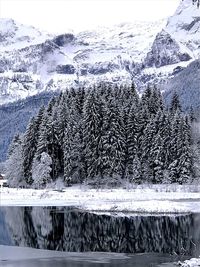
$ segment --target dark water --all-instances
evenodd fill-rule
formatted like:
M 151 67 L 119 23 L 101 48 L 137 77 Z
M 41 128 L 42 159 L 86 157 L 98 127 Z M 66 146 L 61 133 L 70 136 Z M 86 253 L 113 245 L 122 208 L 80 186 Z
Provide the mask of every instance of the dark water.
M 73 267 L 78 266 L 109 266 L 109 267 L 126 265 L 124 266 L 145 267 L 159 266 L 159 264 L 168 262 L 167 265 L 160 266 L 174 266 L 169 262 L 172 262 L 200 255 L 199 245 L 200 243 L 200 214 L 166 215 L 149 215 L 115 216 L 94 214 L 67 207 L 2 207 L 0 210 L 0 244 L 3 244 L 42 249 L 71 252 L 103 252 L 127 253 L 132 256 L 125 262 L 113 260 L 105 263 L 102 261 L 99 262 L 78 260 L 82 253 L 78 256 L 76 261 L 72 261 L 65 259 L 40 259 L 28 260 L 28 265 L 26 260 L 18 261 L 17 265 L 9 265 L 11 262 L 1 262 L 2 266 L 67 266 Z

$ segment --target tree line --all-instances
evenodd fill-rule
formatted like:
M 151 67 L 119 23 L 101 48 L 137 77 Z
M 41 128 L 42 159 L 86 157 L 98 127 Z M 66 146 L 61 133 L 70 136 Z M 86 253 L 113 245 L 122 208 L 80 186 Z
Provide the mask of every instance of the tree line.
M 83 87 L 73 88 L 62 93 L 57 97 L 52 98 L 47 107 L 41 107 L 37 115 L 31 119 L 24 134 L 15 136 L 9 150 L 6 175 L 11 186 L 22 186 L 43 187 L 59 178 L 67 185 L 86 182 L 90 184 L 99 185 L 104 184 L 117 185 L 124 181 L 135 183 L 178 183 L 182 184 L 191 181 L 194 176 L 194 158 L 192 149 L 193 143 L 191 128 L 193 117 L 182 114 L 178 97 L 175 93 L 169 108 L 165 106 L 161 93 L 156 87 L 148 87 L 140 98 L 134 85 L 126 86 L 116 86 L 104 83 L 85 90 Z

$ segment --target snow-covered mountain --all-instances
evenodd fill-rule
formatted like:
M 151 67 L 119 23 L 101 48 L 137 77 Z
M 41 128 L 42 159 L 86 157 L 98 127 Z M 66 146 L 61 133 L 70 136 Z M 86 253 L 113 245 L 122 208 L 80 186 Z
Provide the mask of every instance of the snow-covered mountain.
M 26 47 L 30 45 L 37 44 L 43 42 L 48 38 L 51 38 L 51 35 L 40 31 L 35 28 L 31 26 L 26 26 L 22 24 L 16 22 L 12 19 L 5 19 L 1 18 L 0 21 L 0 51 L 9 51 Z
M 166 26 L 166 31 L 179 43 L 180 47 L 184 50 L 186 49 L 188 53 L 192 58 L 196 58 L 196 59 L 200 57 L 200 8 L 195 5 L 197 4 L 191 4 L 192 0 L 184 0 L 180 2 L 180 4 L 175 13 L 172 17 L 170 17 Z
M 107 28 L 103 27 L 93 31 L 86 31 L 75 35 L 71 33 L 66 33 L 56 36 L 44 33 L 32 27 L 21 25 L 12 20 L 0 18 L 0 104 L 16 100 L 45 91 L 61 89 L 80 83 L 85 83 L 102 81 L 117 82 L 130 82 L 132 77 L 139 88 L 143 88 L 148 83 L 164 83 L 168 77 L 172 77 L 189 65 L 193 61 L 199 57 L 200 53 L 200 36 L 199 32 L 200 24 L 200 10 L 196 6 L 191 4 L 192 0 L 183 0 L 173 16 L 166 20 L 151 23 L 147 22 L 137 22 L 133 24 L 126 23 Z
M 118 81 L 119 78 L 123 80 L 130 80 L 130 71 L 144 59 L 145 55 L 149 50 L 158 31 L 162 28 L 160 22 L 151 24 L 147 23 L 123 24 L 114 26 L 113 28 L 100 28 L 95 31 L 82 32 L 76 35 L 69 33 L 57 36 L 51 36 L 43 34 L 34 29 L 34 34 L 30 30 L 29 43 L 23 42 L 16 37 L 13 43 L 10 33 L 10 24 L 15 23 L 11 20 L 4 20 L 3 24 L 4 28 L 0 33 L 4 38 L 4 42 L 0 43 L 0 85 L 1 89 L 0 98 L 0 103 L 7 102 L 38 93 L 43 90 L 60 89 L 76 84 L 80 81 L 92 82 L 100 80 Z M 24 33 L 29 27 L 21 26 Z M 40 38 L 35 38 L 36 34 L 40 34 Z M 43 40 L 37 43 L 35 42 L 43 38 Z M 19 34 L 20 30 L 15 32 Z M 7 42 L 9 45 L 4 46 Z

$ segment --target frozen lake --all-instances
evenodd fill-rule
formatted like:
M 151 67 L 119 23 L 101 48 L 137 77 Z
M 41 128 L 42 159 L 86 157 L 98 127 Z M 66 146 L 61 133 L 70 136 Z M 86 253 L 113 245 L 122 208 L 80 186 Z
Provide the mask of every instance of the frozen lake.
M 138 267 L 174 267 L 173 261 L 174 262 L 180 259 L 180 257 L 175 256 L 171 256 L 157 253 L 145 253 L 133 255 L 128 254 L 106 253 L 77 253 L 59 252 L 40 250 L 28 248 L 14 247 L 4 246 L 0 246 L 0 263 L 1 267 L 39 267 L 37 266 L 46 267 L 99 267 L 113 267 L 117 266 Z M 183 256 L 181 259 L 186 259 Z

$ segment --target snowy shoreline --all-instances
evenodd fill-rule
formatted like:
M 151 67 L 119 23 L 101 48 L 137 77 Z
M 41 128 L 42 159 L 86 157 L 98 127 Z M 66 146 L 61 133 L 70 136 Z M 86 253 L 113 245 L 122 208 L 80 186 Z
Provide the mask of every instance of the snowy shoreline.
M 50 189 L 37 190 L 31 189 L 2 188 L 0 195 L 0 206 L 71 206 L 89 211 L 102 212 L 147 213 L 189 213 L 191 212 L 200 213 L 200 186 L 188 185 L 148 185 L 136 186 L 128 190 L 120 188 L 114 189 L 92 189 L 88 187 L 79 185 L 63 189 L 62 190 Z

